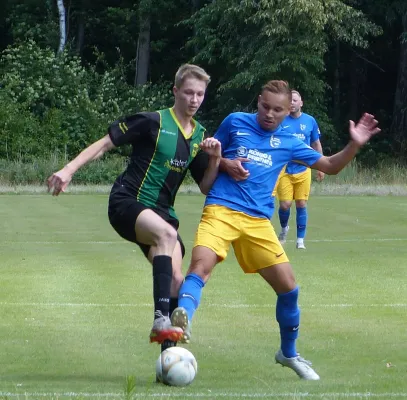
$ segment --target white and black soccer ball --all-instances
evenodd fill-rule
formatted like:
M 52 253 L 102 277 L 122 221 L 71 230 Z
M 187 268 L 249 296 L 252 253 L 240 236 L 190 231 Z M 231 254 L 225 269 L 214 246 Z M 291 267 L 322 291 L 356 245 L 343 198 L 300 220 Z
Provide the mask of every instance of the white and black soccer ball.
M 197 373 L 197 363 L 193 354 L 185 348 L 179 347 L 170 347 L 162 352 L 158 358 L 156 364 L 156 374 L 159 381 L 167 385 L 174 386 L 187 386 L 194 380 Z

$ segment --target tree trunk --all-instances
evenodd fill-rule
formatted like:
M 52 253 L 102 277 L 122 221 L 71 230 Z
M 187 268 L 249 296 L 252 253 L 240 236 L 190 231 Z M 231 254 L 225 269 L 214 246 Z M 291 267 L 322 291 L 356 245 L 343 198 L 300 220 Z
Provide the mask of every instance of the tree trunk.
M 349 108 L 349 117 L 353 120 L 357 119 L 359 111 L 359 105 L 358 101 L 359 97 L 359 61 L 355 54 L 351 51 L 349 66 L 348 70 L 350 75 L 349 96 L 349 102 L 348 100 Z
M 78 19 L 77 34 L 76 52 L 80 57 L 82 54 L 84 45 L 85 29 L 85 15 L 83 7 L 83 3 L 82 2 L 81 8 Z
M 59 13 L 59 17 L 60 35 L 60 41 L 59 45 L 58 52 L 59 53 L 63 52 L 66 42 L 66 26 L 65 9 L 64 5 L 63 0 L 57 0 L 58 9 Z
M 392 124 L 391 125 L 391 133 L 397 144 L 397 150 L 403 154 L 407 154 L 407 38 L 402 36 L 400 46 L 400 53 L 398 77 L 394 103 Z M 402 18 L 403 35 L 407 35 L 407 9 Z
M 150 38 L 151 22 L 150 9 L 149 5 L 150 1 L 146 0 L 146 1 L 140 3 L 140 27 L 138 40 L 137 45 L 136 73 L 135 78 L 135 85 L 143 85 L 147 83 L 148 77 L 149 66 L 150 52 Z

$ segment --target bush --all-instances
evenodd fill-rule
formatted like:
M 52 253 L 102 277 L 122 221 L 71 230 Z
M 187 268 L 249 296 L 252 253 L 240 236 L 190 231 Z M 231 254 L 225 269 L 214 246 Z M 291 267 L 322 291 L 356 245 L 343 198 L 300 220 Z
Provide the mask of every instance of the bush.
M 37 158 L 46 158 L 47 154 L 54 153 L 60 156 L 71 158 L 88 145 L 104 135 L 109 124 L 120 116 L 144 110 L 153 110 L 169 106 L 173 99 L 167 83 L 134 87 L 125 84 L 124 78 L 124 66 L 119 63 L 116 67 L 101 74 L 97 73 L 94 67 L 86 68 L 80 64 L 80 58 L 66 54 L 56 55 L 50 48 L 42 49 L 33 40 L 6 49 L 0 56 L 0 71 L 2 75 L 0 94 L 0 134 L 7 139 L 0 143 L 0 157 L 12 160 L 23 160 L 27 161 Z
M 47 178 L 53 173 L 63 167 L 65 161 L 54 156 L 47 159 L 38 159 L 28 163 L 21 161 L 16 161 L 0 160 L 0 184 L 7 185 L 23 185 L 27 184 L 36 185 L 45 185 Z M 75 175 L 73 181 L 74 184 L 105 184 L 110 185 L 114 182 L 118 175 L 124 171 L 127 161 L 126 157 L 115 155 L 110 156 L 93 162 L 79 170 Z

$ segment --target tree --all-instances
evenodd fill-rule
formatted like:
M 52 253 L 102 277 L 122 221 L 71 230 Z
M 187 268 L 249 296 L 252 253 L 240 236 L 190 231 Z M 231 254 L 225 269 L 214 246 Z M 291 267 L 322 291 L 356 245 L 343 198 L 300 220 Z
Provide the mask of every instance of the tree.
M 64 48 L 65 48 L 66 38 L 66 30 L 65 9 L 63 1 L 64 0 L 57 0 L 57 3 L 59 15 L 59 19 L 60 37 L 58 52 L 59 53 L 63 52 Z
M 151 20 L 151 16 L 150 12 L 152 4 L 152 0 L 141 0 L 139 6 L 139 21 L 140 25 L 137 46 L 136 72 L 135 77 L 135 85 L 143 85 L 147 83 L 149 67 L 150 53 L 150 40 Z
M 384 33 L 378 40 L 372 43 L 367 56 L 377 61 L 373 62 L 366 60 L 379 74 L 367 74 L 367 70 L 363 71 L 364 76 L 369 75 L 369 81 L 375 81 L 374 86 L 368 84 L 361 90 L 371 102 L 371 106 L 377 110 L 380 120 L 384 127 L 391 126 L 384 130 L 391 134 L 387 136 L 388 148 L 395 150 L 404 156 L 407 152 L 407 41 L 407 4 L 405 0 L 389 0 L 385 2 L 381 0 L 353 0 L 352 3 L 368 15 L 384 28 Z M 383 151 L 383 143 L 381 143 L 381 151 Z
M 402 23 L 402 30 L 403 32 L 400 38 L 400 53 L 399 66 L 395 96 L 394 101 L 393 117 L 391 127 L 391 132 L 396 141 L 398 149 L 403 155 L 407 154 L 407 5 L 403 3 L 399 3 L 398 12 L 399 10 Z
M 225 111 L 237 106 L 250 108 L 261 84 L 273 77 L 288 80 L 292 86 L 309 95 L 307 102 L 309 109 L 320 115 L 325 114 L 324 97 L 327 87 L 324 77 L 325 69 L 324 57 L 331 41 L 346 42 L 354 46 L 368 46 L 367 37 L 372 34 L 377 34 L 381 31 L 359 11 L 339 0 L 292 0 L 217 0 L 200 9 L 188 22 L 200 33 L 188 42 L 199 50 L 195 58 L 196 62 L 203 62 L 216 72 L 219 89 L 219 107 Z

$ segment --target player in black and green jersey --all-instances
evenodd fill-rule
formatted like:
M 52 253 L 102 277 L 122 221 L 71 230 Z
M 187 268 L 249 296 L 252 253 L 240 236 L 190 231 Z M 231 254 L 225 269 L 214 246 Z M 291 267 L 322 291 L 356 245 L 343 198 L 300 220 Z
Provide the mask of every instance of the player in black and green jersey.
M 113 186 L 110 194 L 108 211 L 110 223 L 120 236 L 137 244 L 152 264 L 153 269 L 154 321 L 149 341 L 162 343 L 162 348 L 181 339 L 182 329 L 171 325 L 169 316 L 177 304 L 178 291 L 183 279 L 181 267 L 185 250 L 181 239 L 177 232 L 179 223 L 173 207 L 176 194 L 188 170 L 204 194 L 208 192 L 217 174 L 221 155 L 220 143 L 214 138 L 205 138 L 205 128 L 193 119 L 203 100 L 210 77 L 203 69 L 195 65 L 185 64 L 176 73 L 173 91 L 175 100 L 173 108 L 152 112 L 142 112 L 116 121 L 108 128 L 108 134 L 88 147 L 62 169 L 51 176 L 48 180 L 48 187 L 55 196 L 65 190 L 77 170 L 87 163 L 100 157 L 106 152 L 117 146 L 132 144 L 132 154 L 127 168 L 117 179 Z

